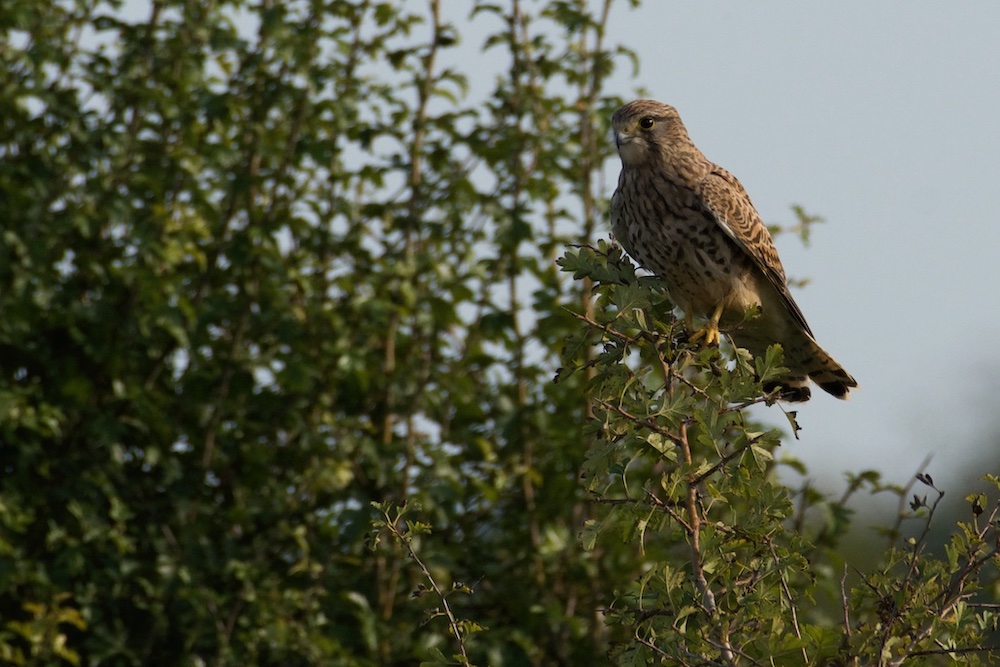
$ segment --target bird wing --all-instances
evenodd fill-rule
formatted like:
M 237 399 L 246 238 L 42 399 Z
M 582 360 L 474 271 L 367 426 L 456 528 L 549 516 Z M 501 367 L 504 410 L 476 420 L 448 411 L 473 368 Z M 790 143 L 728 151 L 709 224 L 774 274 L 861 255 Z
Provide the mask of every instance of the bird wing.
M 720 167 L 716 167 L 701 181 L 700 192 L 702 201 L 710 215 L 723 230 L 753 261 L 779 295 L 787 310 L 798 324 L 812 337 L 812 332 L 788 288 L 786 277 L 771 236 L 754 207 L 745 189 L 735 176 Z

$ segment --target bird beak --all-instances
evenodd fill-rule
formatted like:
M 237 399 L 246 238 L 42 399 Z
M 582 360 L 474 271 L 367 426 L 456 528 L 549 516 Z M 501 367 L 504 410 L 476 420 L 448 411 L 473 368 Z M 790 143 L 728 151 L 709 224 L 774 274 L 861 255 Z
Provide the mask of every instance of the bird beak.
M 628 143 L 634 139 L 634 135 L 622 130 L 614 129 L 614 135 L 616 148 L 621 148 L 624 144 Z

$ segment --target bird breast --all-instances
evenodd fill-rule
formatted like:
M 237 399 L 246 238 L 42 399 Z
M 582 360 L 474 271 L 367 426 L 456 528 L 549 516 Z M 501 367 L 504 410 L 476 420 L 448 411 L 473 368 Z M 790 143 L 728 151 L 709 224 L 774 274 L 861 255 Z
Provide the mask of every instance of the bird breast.
M 612 226 L 616 239 L 642 267 L 660 276 L 666 283 L 672 300 L 688 315 L 708 317 L 720 303 L 725 306 L 723 322 L 743 319 L 748 311 L 756 309 L 761 302 L 750 259 L 723 231 L 687 188 L 678 188 L 665 180 L 644 182 L 633 170 L 623 170 L 612 204 Z

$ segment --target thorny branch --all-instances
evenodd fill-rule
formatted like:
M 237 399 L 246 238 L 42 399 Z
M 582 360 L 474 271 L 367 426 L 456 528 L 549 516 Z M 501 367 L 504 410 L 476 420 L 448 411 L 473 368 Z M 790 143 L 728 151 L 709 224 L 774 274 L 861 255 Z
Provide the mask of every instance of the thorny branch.
M 399 517 L 392 519 L 387 512 L 383 510 L 383 525 L 388 529 L 395 539 L 405 547 L 410 558 L 420 569 L 437 597 L 441 602 L 443 613 L 447 617 L 452 634 L 456 638 L 462 658 L 462 665 L 472 666 L 466 649 L 462 627 L 460 622 L 453 612 L 448 602 L 447 595 L 441 588 L 425 564 L 413 548 L 412 537 L 411 533 L 402 531 L 398 525 Z
M 688 481 L 686 496 L 686 502 L 687 520 L 689 528 L 692 570 L 698 587 L 702 596 L 701 604 L 709 615 L 713 615 L 716 610 L 716 602 L 715 597 L 705 577 L 702 560 L 700 540 L 701 534 L 701 517 L 698 507 L 698 483 L 697 478 L 693 473 Z M 682 421 L 680 433 L 680 445 L 685 463 L 689 466 L 693 465 L 691 450 L 687 435 L 687 423 Z

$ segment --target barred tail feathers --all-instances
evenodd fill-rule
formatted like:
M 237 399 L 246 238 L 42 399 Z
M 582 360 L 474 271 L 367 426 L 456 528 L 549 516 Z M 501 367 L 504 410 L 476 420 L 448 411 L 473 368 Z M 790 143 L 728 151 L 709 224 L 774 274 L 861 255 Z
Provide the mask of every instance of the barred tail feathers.
M 828 393 L 840 399 L 848 399 L 850 389 L 857 387 L 857 381 L 804 330 L 800 330 L 790 337 L 794 339 L 781 341 L 784 351 L 784 364 L 789 370 L 788 374 L 776 381 L 765 384 L 765 390 L 770 391 L 780 389 L 782 399 L 794 402 L 808 401 L 811 395 L 809 380 L 811 380 Z M 734 333 L 734 342 L 741 347 L 745 347 L 753 354 L 758 356 L 763 355 L 771 341 L 763 341 L 753 332 L 739 331 Z
M 841 399 L 848 399 L 850 389 L 858 387 L 858 383 L 845 369 L 813 340 L 808 361 L 803 367 L 805 374 L 822 389 L 834 396 Z

